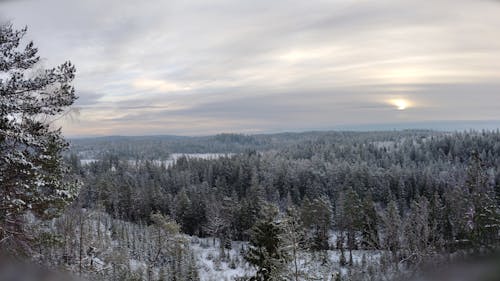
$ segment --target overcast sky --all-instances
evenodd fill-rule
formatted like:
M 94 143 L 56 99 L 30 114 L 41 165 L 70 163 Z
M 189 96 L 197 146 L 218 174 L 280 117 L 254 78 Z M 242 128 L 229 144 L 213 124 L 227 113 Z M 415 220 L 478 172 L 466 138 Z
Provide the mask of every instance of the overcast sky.
M 500 1 L 489 0 L 377 1 L 256 0 L 166 1 L 90 0 L 10 1 L 0 0 L 0 22 L 11 21 L 16 27 L 29 26 L 28 36 L 39 48 L 45 66 L 50 67 L 70 59 L 77 67 L 76 89 L 80 98 L 76 104 L 80 114 L 73 114 L 62 125 L 67 136 L 167 134 L 195 135 L 225 132 L 265 132 L 328 129 L 353 125 L 468 120 L 500 120 Z

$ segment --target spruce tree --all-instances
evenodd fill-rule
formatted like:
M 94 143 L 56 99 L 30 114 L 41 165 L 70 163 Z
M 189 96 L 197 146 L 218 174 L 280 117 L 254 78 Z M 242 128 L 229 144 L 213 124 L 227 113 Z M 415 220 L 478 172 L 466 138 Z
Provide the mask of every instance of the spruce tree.
M 379 220 L 371 195 L 363 199 L 362 206 L 362 217 L 361 221 L 362 239 L 362 246 L 367 249 L 379 249 L 379 241 L 378 224 Z
M 312 250 L 329 250 L 329 232 L 332 222 L 332 208 L 329 199 L 325 197 L 315 198 L 314 201 L 304 200 L 301 210 L 301 215 L 304 227 L 309 230 L 309 243 Z
M 349 252 L 349 265 L 353 266 L 352 250 L 356 248 L 356 232 L 360 229 L 361 225 L 362 216 L 361 202 L 358 195 L 352 188 L 348 188 L 345 193 L 345 203 L 343 206 L 344 210 L 343 214 L 345 216 L 343 220 L 347 231 L 347 244 Z
M 300 259 L 303 254 L 301 254 L 301 251 L 305 250 L 305 234 L 303 228 L 302 222 L 300 218 L 300 214 L 296 208 L 292 207 L 287 209 L 286 214 L 284 218 L 283 223 L 282 243 L 284 244 L 284 248 L 290 258 L 292 266 L 288 275 L 288 279 L 297 281 L 302 279 L 300 278 L 305 276 L 304 275 L 300 267 Z
M 257 221 L 252 229 L 250 240 L 250 246 L 245 258 L 250 264 L 254 265 L 257 269 L 256 275 L 249 280 L 256 280 L 254 281 L 282 280 L 281 275 L 285 268 L 286 264 L 288 258 L 283 248 L 281 237 L 283 230 L 281 225 L 277 220 L 278 213 L 277 208 L 271 205 L 268 205 L 264 207 L 263 206 L 261 218 Z
M 469 166 L 467 175 L 466 186 L 468 188 L 470 199 L 470 205 L 468 214 L 469 218 L 469 222 L 472 227 L 470 235 L 473 246 L 477 248 L 481 246 L 491 246 L 491 245 L 499 242 L 500 216 L 498 205 L 496 203 L 494 191 L 493 187 L 489 183 L 488 176 L 482 160 L 477 152 L 473 152 Z
M 397 205 L 396 201 L 391 201 L 388 205 L 386 210 L 383 216 L 384 230 L 385 228 L 384 239 L 384 245 L 387 250 L 391 251 L 394 257 L 395 257 L 400 248 L 401 219 Z

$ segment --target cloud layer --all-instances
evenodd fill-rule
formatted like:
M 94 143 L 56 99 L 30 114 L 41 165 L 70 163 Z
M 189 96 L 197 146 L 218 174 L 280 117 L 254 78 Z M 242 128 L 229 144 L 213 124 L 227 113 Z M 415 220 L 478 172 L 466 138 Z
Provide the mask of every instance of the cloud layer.
M 95 0 L 79 1 L 50 0 L 46 1 L 0 1 L 0 19 L 12 21 L 16 26 L 29 25 L 29 37 L 38 45 L 47 67 L 71 59 L 78 67 L 77 87 L 80 98 L 77 104 L 81 114 L 62 124 L 67 135 L 140 134 L 207 134 L 225 131 L 242 132 L 260 132 L 305 129 L 323 129 L 350 124 L 418 122 L 437 120 L 500 120 L 500 86 L 500 3 L 495 1 L 441 0 L 429 2 L 400 0 L 380 1 L 353 0 L 349 1 L 237 1 L 227 0 L 205 1 L 99 1 Z M 400 112 L 389 102 L 395 99 L 407 99 L 412 106 Z

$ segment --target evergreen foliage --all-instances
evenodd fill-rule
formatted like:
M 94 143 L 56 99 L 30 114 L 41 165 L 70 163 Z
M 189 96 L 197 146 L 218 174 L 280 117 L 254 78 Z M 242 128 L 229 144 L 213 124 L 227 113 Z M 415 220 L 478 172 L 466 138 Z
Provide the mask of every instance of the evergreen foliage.
M 283 274 L 286 264 L 288 258 L 287 254 L 283 248 L 282 233 L 283 235 L 283 227 L 280 222 L 277 221 L 278 212 L 276 207 L 267 204 L 262 210 L 261 220 L 260 218 L 253 227 L 250 238 L 250 246 L 245 258 L 250 264 L 254 265 L 257 269 L 256 275 L 249 280 L 258 281 L 283 280 Z
M 55 217 L 77 195 L 78 185 L 67 176 L 69 171 L 62 158 L 62 152 L 68 146 L 61 134 L 60 129 L 54 129 L 55 122 L 68 107 L 72 105 L 76 98 L 74 89 L 71 83 L 75 75 L 75 68 L 69 61 L 52 69 L 42 69 L 39 64 L 40 58 L 32 41 L 23 46 L 22 41 L 28 29 L 15 30 L 10 24 L 0 25 L 0 192 L 0 247 L 30 250 L 29 244 L 30 238 L 24 230 L 24 217 L 28 212 L 45 219 Z

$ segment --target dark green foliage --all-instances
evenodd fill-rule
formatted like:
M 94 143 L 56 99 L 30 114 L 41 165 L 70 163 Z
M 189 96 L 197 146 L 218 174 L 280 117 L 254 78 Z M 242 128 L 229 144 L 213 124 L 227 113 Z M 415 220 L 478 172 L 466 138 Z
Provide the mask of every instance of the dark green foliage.
M 488 183 L 488 179 L 483 162 L 477 152 L 474 152 L 468 170 L 468 175 L 466 183 L 466 186 L 469 192 L 469 197 L 470 205 L 468 214 L 469 216 L 469 223 L 472 229 L 470 233 L 471 240 L 477 247 L 491 245 L 499 241 L 500 221 L 500 216 L 499 207 L 495 199 L 495 195 L 492 186 Z
M 379 219 L 377 213 L 375 209 L 374 203 L 370 196 L 365 197 L 362 203 L 361 220 L 361 224 L 362 238 L 361 245 L 366 249 L 379 249 L 379 235 L 378 231 L 379 223 Z
M 75 198 L 79 186 L 68 175 L 69 170 L 63 161 L 62 152 L 67 146 L 59 128 L 54 130 L 54 123 L 76 99 L 74 89 L 71 84 L 75 76 L 75 67 L 68 62 L 51 69 L 34 69 L 40 60 L 32 41 L 22 47 L 23 37 L 28 29 L 15 30 L 9 25 L 0 25 L 0 188 L 0 247 L 19 246 L 29 250 L 28 242 L 29 238 L 23 230 L 23 216 L 28 211 L 44 219 L 51 218 L 58 215 L 61 210 Z
M 429 209 L 429 216 L 430 238 L 430 244 L 434 247 L 439 251 L 443 249 L 444 245 L 445 237 L 446 233 L 449 233 L 450 226 L 448 220 L 446 220 L 445 208 L 442 201 L 440 195 L 436 192 L 433 196 L 430 202 Z
M 261 217 L 252 228 L 250 239 L 250 246 L 245 256 L 246 260 L 257 268 L 256 275 L 250 280 L 281 280 L 280 276 L 282 275 L 287 258 L 286 252 L 282 248 L 283 244 L 281 240 L 281 236 L 283 232 L 283 228 L 277 220 L 278 211 L 274 206 L 268 205 L 263 208 Z
M 431 242 L 431 231 L 429 217 L 429 201 L 424 197 L 422 197 L 417 200 L 412 201 L 410 209 L 408 214 L 404 221 L 404 234 L 405 240 L 403 244 L 407 251 L 407 254 L 414 264 L 419 264 L 427 260 L 433 249 Z
M 356 233 L 361 229 L 362 223 L 362 209 L 361 202 L 358 195 L 352 188 L 348 188 L 344 193 L 339 196 L 339 201 L 344 201 L 336 206 L 337 214 L 337 223 L 341 232 L 346 231 L 347 237 L 347 247 L 349 251 L 349 265 L 353 264 L 352 254 L 352 250 L 357 249 Z
M 332 225 L 332 209 L 328 198 L 322 197 L 321 198 L 317 198 L 311 201 L 306 199 L 303 203 L 301 212 L 301 216 L 304 227 L 307 229 L 310 247 L 314 250 L 329 250 L 329 231 Z
M 384 245 L 385 249 L 391 251 L 393 254 L 395 256 L 400 248 L 401 230 L 401 223 L 402 225 L 400 214 L 397 205 L 395 201 L 391 201 L 388 205 L 386 210 L 383 216 L 384 230 L 385 230 L 384 235 Z

